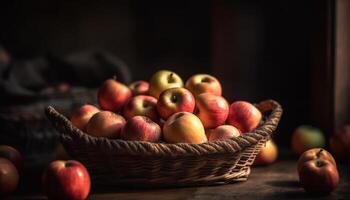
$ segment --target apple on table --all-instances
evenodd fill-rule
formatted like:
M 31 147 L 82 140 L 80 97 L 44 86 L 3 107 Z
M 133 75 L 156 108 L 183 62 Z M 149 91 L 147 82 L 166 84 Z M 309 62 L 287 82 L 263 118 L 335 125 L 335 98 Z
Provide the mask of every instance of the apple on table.
M 315 127 L 308 125 L 302 125 L 297 128 L 293 133 L 291 143 L 292 149 L 295 154 L 300 155 L 304 152 L 310 149 L 315 148 L 323 148 L 325 145 L 325 139 L 324 135 L 321 130 Z
M 18 171 L 15 165 L 9 160 L 5 158 L 0 158 L 0 198 L 3 197 L 5 197 L 9 195 L 15 191 L 18 185 L 19 181 L 19 176 Z
M 0 145 L 0 158 L 4 158 L 10 160 L 15 166 L 18 172 L 19 172 L 22 170 L 24 163 L 23 158 L 19 151 L 11 146 L 5 145 Z

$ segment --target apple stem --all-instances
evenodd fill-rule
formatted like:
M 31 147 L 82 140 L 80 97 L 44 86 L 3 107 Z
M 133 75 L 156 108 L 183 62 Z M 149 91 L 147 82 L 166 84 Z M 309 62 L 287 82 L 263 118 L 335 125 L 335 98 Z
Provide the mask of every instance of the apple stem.
M 173 73 L 170 73 L 169 77 L 168 78 L 168 82 L 170 83 L 174 82 L 173 77 Z
M 319 157 L 320 155 L 323 150 L 322 148 L 317 152 L 316 156 Z

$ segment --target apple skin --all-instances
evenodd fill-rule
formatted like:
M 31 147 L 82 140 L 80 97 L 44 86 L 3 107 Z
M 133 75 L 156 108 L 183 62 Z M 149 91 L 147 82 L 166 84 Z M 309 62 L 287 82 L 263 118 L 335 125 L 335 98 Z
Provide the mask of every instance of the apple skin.
M 171 88 L 162 92 L 159 97 L 157 104 L 157 110 L 162 119 L 166 120 L 172 115 L 177 112 L 188 112 L 193 113 L 193 112 L 195 108 L 195 99 L 191 92 L 188 90 L 184 88 Z
M 147 95 L 149 90 L 149 84 L 148 82 L 143 80 L 138 80 L 140 81 L 136 81 L 130 84 L 129 87 L 133 95 L 133 96 L 142 95 Z
M 12 193 L 16 190 L 19 180 L 19 175 L 17 170 L 14 164 L 9 160 L 4 158 L 0 158 L 0 198 L 3 197 L 4 197 Z
M 222 95 L 222 88 L 220 82 L 214 77 L 210 75 L 206 74 L 196 74 L 189 78 L 186 82 L 185 87 L 189 90 L 196 96 L 203 93 L 211 93 L 215 95 L 220 96 Z
M 165 123 L 163 127 L 163 138 L 166 142 L 171 143 L 183 143 L 198 144 L 202 143 L 207 142 L 207 139 L 203 125 L 200 120 L 197 116 L 191 113 L 187 112 L 179 112 L 174 114 L 170 117 L 168 119 Z
M 120 138 L 124 140 L 133 141 L 140 141 L 157 142 L 160 140 L 161 136 L 161 129 L 159 125 L 151 120 L 150 118 L 143 116 L 135 116 L 127 121 L 126 125 L 124 127 Z
M 337 160 L 342 161 L 349 162 L 350 158 L 350 125 L 345 125 L 336 132 L 330 139 L 330 149 L 333 154 L 336 158 Z
M 254 161 L 253 165 L 267 165 L 271 164 L 277 159 L 278 153 L 278 149 L 276 144 L 271 140 L 270 140 L 266 142 L 265 146 L 263 146 L 259 153 L 257 155 Z
M 214 128 L 225 123 L 229 113 L 229 106 L 225 98 L 209 93 L 203 93 L 199 95 L 198 95 L 196 99 L 196 105 L 197 109 L 196 114 L 202 122 L 205 129 L 212 128 Z
M 225 140 L 230 139 L 234 137 L 239 137 L 240 135 L 240 131 L 236 128 L 234 126 L 228 125 L 221 125 L 213 129 L 207 129 L 206 132 L 207 137 L 209 141 Z
M 335 189 L 339 182 L 339 175 L 336 166 L 331 163 L 330 161 L 321 159 L 313 159 L 315 160 L 310 160 L 304 163 L 301 167 L 299 175 L 299 180 L 301 185 L 305 190 L 307 192 L 312 194 L 323 195 L 329 194 L 331 192 Z
M 159 118 L 156 106 L 157 106 L 157 99 L 151 96 L 142 95 L 138 95 L 131 98 L 125 106 L 124 105 L 123 112 L 123 116 L 128 120 L 135 116 L 136 116 L 140 115 L 149 117 L 152 121 L 158 122 Z
M 43 175 L 42 182 L 43 182 L 44 190 L 49 199 L 55 199 L 78 200 L 83 200 L 87 198 L 90 191 L 91 183 L 90 176 L 86 168 L 80 162 L 72 160 L 65 161 L 61 160 L 57 160 L 50 163 Z
M 240 130 L 242 134 L 253 131 L 259 124 L 262 118 L 262 115 L 260 111 L 253 105 L 248 102 L 244 101 L 236 101 L 230 105 L 228 118 L 227 119 L 227 123 L 234 126 Z
M 98 102 L 100 106 L 103 110 L 107 110 L 111 111 L 116 112 L 122 109 L 122 108 L 128 101 L 132 95 L 131 90 L 125 85 L 113 79 L 107 79 L 101 86 L 98 91 Z
M 92 136 L 99 137 L 105 137 L 114 139 L 115 138 L 119 138 L 121 132 L 126 122 L 124 118 L 121 116 L 112 112 L 108 111 L 102 111 L 97 113 L 92 117 L 88 123 L 87 128 L 87 133 Z
M 310 149 L 315 148 L 323 148 L 325 145 L 325 138 L 322 132 L 317 128 L 307 125 L 302 125 L 297 128 L 294 132 L 292 136 L 291 144 L 293 152 L 297 155 L 301 155 L 304 152 Z
M 165 90 L 167 89 L 179 87 L 183 87 L 183 82 L 179 75 L 178 75 L 174 72 L 166 70 L 161 70 L 157 72 L 156 72 L 151 78 L 149 82 L 150 83 L 149 94 L 154 97 L 158 99 L 160 94 Z
M 71 115 L 71 121 L 74 126 L 83 131 L 86 131 L 86 127 L 91 117 L 95 114 L 100 111 L 98 108 L 92 105 L 86 104 L 74 110 Z
M 22 169 L 24 164 L 23 159 L 23 158 L 19 152 L 14 148 L 10 146 L 4 145 L 0 145 L 0 158 L 4 158 L 10 160 L 15 166 L 18 172 L 20 172 Z
M 300 171 L 300 170 L 304 163 L 310 160 L 321 159 L 330 161 L 333 165 L 337 166 L 336 163 L 335 159 L 333 157 L 329 152 L 322 148 L 314 148 L 306 151 L 301 155 L 298 161 L 297 169 L 299 173 Z

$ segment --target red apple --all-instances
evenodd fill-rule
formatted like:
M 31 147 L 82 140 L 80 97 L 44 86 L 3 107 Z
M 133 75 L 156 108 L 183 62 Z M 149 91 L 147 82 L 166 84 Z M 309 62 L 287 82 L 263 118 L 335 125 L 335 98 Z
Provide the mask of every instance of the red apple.
M 262 147 L 260 151 L 257 155 L 254 161 L 253 165 L 268 165 L 272 163 L 277 159 L 278 153 L 278 149 L 276 144 L 271 140 L 270 140 L 266 142 L 265 146 Z
M 202 122 L 205 129 L 212 128 L 214 128 L 220 125 L 224 124 L 228 116 L 229 110 L 229 106 L 226 100 L 222 96 L 218 96 L 210 93 L 203 93 L 199 95 L 198 95 L 196 99 L 196 108 L 197 106 L 196 114 Z
M 337 131 L 337 133 L 332 136 L 330 140 L 330 149 L 333 154 L 336 158 L 337 160 L 344 161 L 349 161 L 350 159 L 350 125 L 346 125 Z
M 321 195 L 330 193 L 335 189 L 339 182 L 339 175 L 336 166 L 331 163 L 330 161 L 322 159 L 313 159 L 315 160 L 310 160 L 306 162 L 301 166 L 299 176 L 299 180 L 301 184 L 305 191 L 309 193 Z
M 123 114 L 124 116 L 127 120 L 132 118 L 132 117 L 140 115 L 149 117 L 152 121 L 158 122 L 159 118 L 156 106 L 157 104 L 157 99 L 151 96 L 142 95 L 138 95 L 131 98 L 125 106 L 123 110 Z
M 115 112 L 119 111 L 128 101 L 132 95 L 131 90 L 125 85 L 113 79 L 107 79 L 101 86 L 98 91 L 98 102 L 101 107 L 103 110 L 107 110 Z
M 333 157 L 329 152 L 322 148 L 314 148 L 309 150 L 308 150 L 303 153 L 300 157 L 298 161 L 298 164 L 297 169 L 299 173 L 300 171 L 300 170 L 304 163 L 310 160 L 320 159 L 324 160 L 328 160 L 329 161 L 336 166 L 336 163 Z
M 230 106 L 229 114 L 227 119 L 227 123 L 234 126 L 239 129 L 241 133 L 245 133 L 250 132 L 256 128 L 259 124 L 262 118 L 262 115 L 260 111 L 253 105 L 247 102 L 243 101 L 237 101 L 233 103 Z
M 89 121 L 87 125 L 87 133 L 90 135 L 97 137 L 118 138 L 119 138 L 121 132 L 126 122 L 124 118 L 121 116 L 112 112 L 108 111 L 102 111 L 97 113 L 89 120 Z
M 86 131 L 86 127 L 91 117 L 95 114 L 100 111 L 98 108 L 92 105 L 86 104 L 74 110 L 71 115 L 71 121 L 73 125 L 83 131 Z
M 191 92 L 184 88 L 171 88 L 162 92 L 159 97 L 157 104 L 157 108 L 158 112 L 162 119 L 166 120 L 167 119 L 173 114 L 177 112 L 188 112 L 193 113 L 195 106 L 195 100 Z
M 0 197 L 2 196 L 6 196 L 12 193 L 16 190 L 19 180 L 19 175 L 17 170 L 14 164 L 9 160 L 4 158 L 0 158 Z
M 197 116 L 191 113 L 185 112 L 179 112 L 172 115 L 172 116 L 168 118 L 163 127 L 163 132 L 164 140 L 169 143 L 183 143 L 198 144 L 202 143 L 207 142 L 207 139 L 203 125 L 200 120 Z
M 221 125 L 213 129 L 207 129 L 206 131 L 207 137 L 209 141 L 224 140 L 231 139 L 231 138 L 240 136 L 240 131 L 233 126 L 229 125 Z
M 49 199 L 57 199 L 82 200 L 86 199 L 90 191 L 90 187 L 91 183 L 89 174 L 86 168 L 80 162 L 72 160 L 64 161 L 58 160 L 51 163 L 45 171 L 43 175 L 43 182 L 44 190 Z
M 210 75 L 206 74 L 196 74 L 189 78 L 186 82 L 185 87 L 189 90 L 196 96 L 203 93 L 211 93 L 215 95 L 220 96 L 222 95 L 222 88 L 220 82 L 214 77 Z
M 0 158 L 5 158 L 11 161 L 16 167 L 18 172 L 20 172 L 23 167 L 23 159 L 20 153 L 14 148 L 10 146 L 4 145 L 0 145 Z
M 130 84 L 129 87 L 131 89 L 132 93 L 134 96 L 139 95 L 147 95 L 149 90 L 149 84 L 148 82 L 143 80 L 138 80 L 140 81 L 136 81 Z
M 151 77 L 150 82 L 149 94 L 154 97 L 158 99 L 160 94 L 165 90 L 170 88 L 183 87 L 183 82 L 179 75 L 178 75 L 174 72 L 166 70 L 161 70 L 157 72 Z
M 160 140 L 161 136 L 161 129 L 159 125 L 151 120 L 150 118 L 143 116 L 135 116 L 127 121 L 126 125 L 124 127 L 120 138 L 124 140 L 135 141 L 140 141 L 157 142 Z

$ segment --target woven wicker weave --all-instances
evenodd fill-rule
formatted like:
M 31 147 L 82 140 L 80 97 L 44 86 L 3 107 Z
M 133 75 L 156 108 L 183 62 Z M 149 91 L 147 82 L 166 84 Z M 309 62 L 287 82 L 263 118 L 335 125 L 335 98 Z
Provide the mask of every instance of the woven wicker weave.
M 267 100 L 256 105 L 266 118 L 257 129 L 251 133 L 247 133 L 242 136 L 228 140 L 204 143 L 195 145 L 182 143 L 174 144 L 139 142 L 134 142 L 93 137 L 86 134 L 73 126 L 70 121 L 51 107 L 46 108 L 46 114 L 53 125 L 61 134 L 61 141 L 70 155 L 84 164 L 91 174 L 93 183 L 97 185 L 112 186 L 141 186 L 154 187 L 220 184 L 246 180 L 250 173 L 250 167 L 254 160 L 256 155 L 264 144 L 271 136 L 277 126 L 282 114 L 282 107 L 275 101 L 271 100 Z

